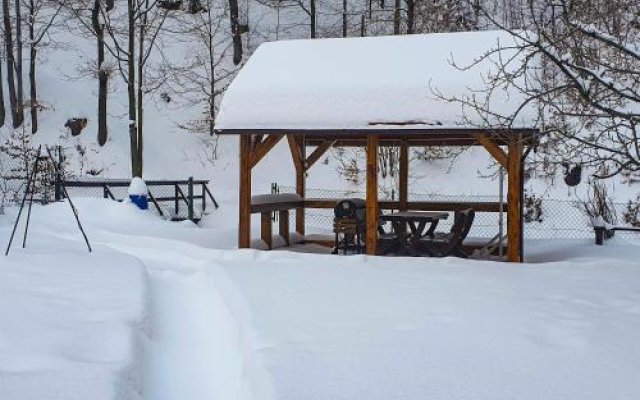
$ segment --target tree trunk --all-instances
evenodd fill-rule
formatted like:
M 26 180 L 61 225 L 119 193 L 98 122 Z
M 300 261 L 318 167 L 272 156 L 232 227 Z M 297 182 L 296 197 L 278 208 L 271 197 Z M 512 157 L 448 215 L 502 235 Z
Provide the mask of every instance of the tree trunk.
M 414 25 L 415 15 L 415 1 L 413 0 L 406 0 L 407 12 L 406 10 L 407 18 L 407 34 L 413 34 L 415 29 Z
M 142 177 L 142 168 L 141 163 L 138 157 L 138 142 L 136 118 L 136 104 L 135 81 L 135 37 L 136 33 L 135 28 L 135 5 L 134 0 L 128 0 L 128 44 L 127 49 L 128 53 L 127 64 L 127 82 L 128 104 L 129 124 L 131 167 L 132 176 L 137 177 Z
M 314 0 L 310 0 L 310 37 L 313 39 L 317 37 L 316 30 L 316 1 Z
M 37 44 L 35 41 L 34 17 L 35 9 L 34 0 L 29 0 L 29 12 L 30 20 L 28 25 L 29 27 L 29 46 L 30 50 L 29 71 L 30 99 L 30 107 L 31 129 L 32 134 L 36 133 L 38 129 L 38 104 L 37 97 L 36 74 Z
M 347 37 L 348 35 L 348 14 L 347 16 L 348 9 L 347 0 L 343 0 L 343 4 L 342 23 L 342 37 Z
M 139 166 L 140 177 L 142 177 L 143 165 L 143 91 L 144 77 L 143 73 L 144 61 L 144 55 L 145 53 L 144 48 L 147 20 L 148 22 L 146 11 L 142 16 L 141 22 L 139 25 L 139 50 L 137 64 L 137 146 L 137 155 Z M 147 11 L 149 7 L 149 1 L 146 0 L 144 6 Z
M 23 53 L 22 30 L 21 5 L 21 0 L 15 0 L 15 17 L 16 39 L 16 53 L 17 57 L 15 66 L 17 83 L 17 108 L 18 126 L 22 125 L 24 121 L 24 96 L 23 73 Z
M 30 90 L 30 107 L 31 129 L 32 134 L 36 133 L 38 129 L 38 105 L 37 98 L 36 75 L 36 63 L 37 51 L 36 46 L 32 43 L 30 46 L 29 78 Z
M 106 143 L 108 137 L 107 118 L 107 106 L 108 74 L 104 67 L 105 58 L 104 37 L 104 29 L 99 20 L 100 10 L 101 4 L 100 0 L 95 0 L 93 9 L 92 10 L 92 26 L 96 35 L 97 41 L 97 52 L 99 89 L 98 94 L 98 142 L 101 147 Z
M 393 14 L 393 31 L 394 35 L 399 35 L 400 33 L 401 17 L 400 18 L 401 6 L 401 0 L 395 0 Z
M 214 45 L 213 41 L 215 41 L 214 32 L 212 32 L 211 23 L 209 23 L 208 28 L 209 29 L 208 36 L 208 50 L 209 72 L 209 120 L 208 122 L 209 134 L 212 138 L 214 136 L 215 114 L 215 60 Z M 211 13 L 209 16 L 209 22 L 211 22 Z M 214 153 L 214 159 L 216 156 Z
M 234 65 L 238 65 L 242 62 L 243 52 L 242 46 L 241 33 L 239 23 L 239 17 L 238 0 L 229 0 L 229 4 L 230 22 L 232 34 L 233 44 L 233 59 Z
M 7 70 L 7 81 L 12 118 L 13 127 L 16 128 L 20 126 L 18 114 L 17 100 L 15 86 L 14 60 L 13 43 L 11 19 L 9 8 L 9 0 L 2 0 L 5 47 L 5 54 Z
M 2 78 L 2 67 L 0 62 L 0 127 L 4 126 L 5 121 L 6 113 L 4 102 L 4 90 Z

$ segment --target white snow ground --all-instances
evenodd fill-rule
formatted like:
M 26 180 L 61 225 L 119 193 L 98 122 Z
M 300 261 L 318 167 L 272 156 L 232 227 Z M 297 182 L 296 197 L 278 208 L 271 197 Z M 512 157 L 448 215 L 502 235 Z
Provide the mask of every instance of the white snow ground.
M 165 222 L 128 204 L 92 199 L 75 200 L 95 252 L 89 256 L 66 203 L 34 208 L 27 250 L 20 249 L 20 239 L 9 257 L 0 259 L 0 399 L 350 399 L 637 399 L 640 395 L 640 347 L 636 337 L 640 327 L 640 247 L 617 238 L 600 248 L 587 241 L 543 241 L 529 246 L 529 264 L 519 265 L 449 259 L 351 257 L 235 249 L 235 230 L 214 228 L 233 215 L 222 212 L 207 220 L 208 228 Z M 12 215 L 0 218 L 0 238 L 8 238 Z

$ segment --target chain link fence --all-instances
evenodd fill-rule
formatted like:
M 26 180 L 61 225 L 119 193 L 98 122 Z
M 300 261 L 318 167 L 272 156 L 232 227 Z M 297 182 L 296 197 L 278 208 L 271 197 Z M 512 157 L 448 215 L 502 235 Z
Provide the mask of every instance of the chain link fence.
M 150 180 L 146 181 L 148 191 L 149 209 L 167 219 L 180 220 L 188 219 L 193 220 L 199 220 L 206 212 L 219 207 L 217 202 L 207 186 L 209 182 L 205 180 L 194 180 L 190 178 L 186 180 Z M 128 197 L 129 180 L 101 179 L 103 180 L 82 180 L 64 181 L 68 194 L 72 197 L 100 197 L 113 200 L 120 201 Z
M 593 239 L 594 233 L 589 217 L 582 211 L 580 202 L 545 198 L 527 207 L 525 200 L 525 213 L 524 234 L 525 239 Z M 500 215 L 496 212 L 477 212 L 469 237 L 489 239 L 499 234 Z M 308 209 L 305 211 L 306 225 L 309 233 L 330 233 L 333 225 L 333 209 Z M 451 202 L 499 202 L 498 196 L 471 196 L 449 195 L 418 193 L 408 193 L 408 201 Z M 326 199 L 365 198 L 365 192 L 327 189 L 306 189 L 306 197 Z M 626 203 L 613 203 L 619 219 L 626 209 Z M 453 218 L 439 222 L 438 230 L 446 230 L 450 228 Z M 279 193 L 295 193 L 295 187 L 287 186 L 276 186 Z M 387 194 L 380 192 L 379 201 L 396 200 Z M 630 232 L 617 232 L 616 235 L 633 237 L 637 239 L 638 235 Z M 504 217 L 503 233 L 506 233 L 506 207 Z
M 20 148 L 3 145 L 0 148 L 0 214 L 4 213 L 5 207 L 20 203 L 23 196 L 29 177 L 34 180 L 34 201 L 45 204 L 55 200 L 55 168 L 53 160 L 60 158 L 60 148 L 51 148 L 51 158 L 44 146 L 40 150 L 38 164 L 35 176 L 32 174 L 39 149 L 31 147 Z
M 129 179 L 103 179 L 79 180 L 65 173 L 65 158 L 61 147 L 51 147 L 51 157 L 46 148 L 42 146 L 37 165 L 36 174 L 32 174 L 36 163 L 37 149 L 29 147 L 1 147 L 0 152 L 0 213 L 4 212 L 5 207 L 20 204 L 29 179 L 33 176 L 34 184 L 33 199 L 39 203 L 46 204 L 64 197 L 62 189 L 63 183 L 69 196 L 73 198 L 81 197 L 104 198 L 119 201 L 128 198 Z M 149 208 L 164 218 L 178 220 L 188 219 L 198 220 L 207 212 L 219 206 L 208 188 L 208 181 L 189 179 L 183 180 L 152 180 L 146 181 L 149 193 Z

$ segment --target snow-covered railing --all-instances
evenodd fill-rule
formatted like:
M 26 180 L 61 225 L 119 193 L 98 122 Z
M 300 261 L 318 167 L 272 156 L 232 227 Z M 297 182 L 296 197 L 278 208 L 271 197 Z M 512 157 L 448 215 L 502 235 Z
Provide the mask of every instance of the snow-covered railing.
M 177 220 L 185 218 L 194 221 L 199 220 L 206 212 L 209 200 L 217 210 L 219 206 L 208 187 L 209 180 L 196 180 L 191 177 L 185 180 L 145 180 L 148 190 L 148 196 L 156 211 L 163 217 L 167 216 Z M 93 180 L 65 180 L 61 182 L 56 182 L 56 185 L 64 184 L 68 188 L 73 188 L 75 192 L 83 194 L 81 189 L 100 189 L 101 197 L 119 201 L 123 200 L 126 196 L 126 191 L 131 181 L 127 179 L 95 179 Z M 163 203 L 173 204 L 173 210 L 163 207 Z M 186 209 L 186 216 L 182 217 L 181 211 Z M 118 196 L 116 192 L 123 195 Z M 199 207 L 196 205 L 200 201 Z

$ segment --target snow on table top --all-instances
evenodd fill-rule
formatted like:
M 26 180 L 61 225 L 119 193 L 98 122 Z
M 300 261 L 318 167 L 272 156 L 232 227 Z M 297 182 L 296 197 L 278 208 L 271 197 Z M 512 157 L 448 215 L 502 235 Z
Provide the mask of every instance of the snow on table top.
M 634 263 L 607 258 L 605 249 L 601 256 L 543 265 L 521 265 L 448 259 L 342 257 L 274 252 L 250 252 L 219 260 L 224 275 L 213 278 L 249 337 L 256 337 L 246 348 L 254 359 L 260 359 L 270 384 L 257 386 L 255 398 L 284 400 L 359 399 L 506 399 L 635 399 L 640 391 L 640 347 L 636 339 L 640 326 L 640 271 Z M 640 255 L 640 249 L 626 245 L 625 250 Z
M 280 203 L 299 202 L 303 200 L 302 197 L 297 194 L 289 193 L 285 193 L 281 194 L 267 194 L 253 195 L 251 198 L 251 205 L 257 205 L 275 203 Z
M 464 126 L 486 126 L 484 118 L 489 118 L 489 123 L 496 123 L 495 118 L 480 114 L 468 107 L 464 109 L 459 102 L 448 102 L 441 99 L 435 93 L 458 98 L 473 96 L 481 103 L 487 94 L 472 91 L 486 91 L 485 80 L 498 69 L 487 59 L 470 69 L 463 71 L 453 66 L 452 62 L 461 67 L 468 66 L 486 52 L 501 46 L 513 45 L 515 39 L 506 33 L 497 31 L 476 32 L 371 37 L 365 38 L 298 40 L 266 43 L 258 48 L 225 92 L 216 123 L 216 129 L 345 129 L 402 128 L 452 128 Z M 502 87 L 492 93 L 489 100 L 491 111 L 505 115 L 512 113 L 524 98 L 514 87 Z M 534 128 L 536 113 L 535 107 L 525 107 L 516 121 L 516 127 Z M 524 55 L 517 55 L 510 64 L 509 71 L 521 66 Z M 503 59 L 508 59 L 515 52 L 503 50 Z M 495 61 L 499 58 L 493 55 L 490 60 Z

